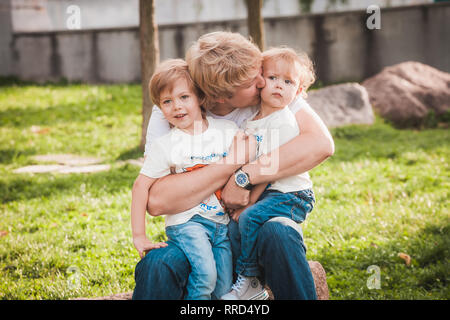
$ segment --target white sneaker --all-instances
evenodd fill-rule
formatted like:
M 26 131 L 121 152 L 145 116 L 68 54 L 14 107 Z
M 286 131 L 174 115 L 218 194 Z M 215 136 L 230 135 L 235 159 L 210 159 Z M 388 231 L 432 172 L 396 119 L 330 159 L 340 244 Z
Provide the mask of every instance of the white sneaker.
M 268 293 L 261 284 L 259 280 L 255 277 L 245 277 L 241 275 L 238 275 L 238 278 L 235 284 L 234 283 L 230 292 L 222 296 L 220 300 L 267 300 L 269 297 Z

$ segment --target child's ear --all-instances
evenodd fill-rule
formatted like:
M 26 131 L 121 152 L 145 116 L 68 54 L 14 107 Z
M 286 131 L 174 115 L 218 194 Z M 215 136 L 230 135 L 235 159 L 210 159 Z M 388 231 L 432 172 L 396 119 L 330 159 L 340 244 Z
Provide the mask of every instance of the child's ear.
M 216 104 L 217 103 L 221 103 L 221 104 L 225 103 L 225 99 L 223 98 L 219 98 L 215 99 Z
M 298 96 L 302 93 L 303 89 L 304 88 L 300 86 L 296 94 Z

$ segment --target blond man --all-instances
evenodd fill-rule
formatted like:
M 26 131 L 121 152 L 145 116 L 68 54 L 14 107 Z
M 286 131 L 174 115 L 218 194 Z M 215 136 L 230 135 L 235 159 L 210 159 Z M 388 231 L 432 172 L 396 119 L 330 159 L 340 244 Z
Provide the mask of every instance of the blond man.
M 323 122 L 305 101 L 300 97 L 289 106 L 300 129 L 300 134 L 284 145 L 260 158 L 241 167 L 239 173 L 241 178 L 244 172 L 245 180 L 240 179 L 239 186 L 236 182 L 237 175 L 235 167 L 212 164 L 195 171 L 167 176 L 158 180 L 151 188 L 149 193 L 148 210 L 154 215 L 170 215 L 195 206 L 213 192 L 225 185 L 222 194 L 222 199 L 228 209 L 238 209 L 247 205 L 250 197 L 249 186 L 266 183 L 308 171 L 322 162 L 335 152 L 332 138 Z M 186 58 L 192 78 L 207 96 L 207 115 L 233 121 L 239 126 L 255 112 L 260 101 L 260 89 L 266 85 L 262 75 L 262 55 L 256 46 L 239 34 L 227 32 L 214 32 L 201 37 L 188 50 Z M 257 242 L 259 257 L 259 264 L 262 268 L 263 280 L 272 289 L 275 299 L 316 299 L 314 283 L 305 255 L 305 248 L 300 228 L 289 219 L 277 219 L 266 222 L 261 228 Z M 189 265 L 185 256 L 173 246 L 169 246 L 152 251 L 138 263 L 135 274 L 136 286 L 133 299 L 181 299 L 184 295 L 185 287 L 189 272 Z M 150 146 L 155 137 L 163 135 L 169 129 L 169 125 L 162 115 L 155 108 L 149 123 L 147 145 Z M 269 174 L 263 170 L 265 163 L 278 162 L 278 167 Z M 237 257 L 239 250 L 236 254 L 233 246 L 233 258 Z

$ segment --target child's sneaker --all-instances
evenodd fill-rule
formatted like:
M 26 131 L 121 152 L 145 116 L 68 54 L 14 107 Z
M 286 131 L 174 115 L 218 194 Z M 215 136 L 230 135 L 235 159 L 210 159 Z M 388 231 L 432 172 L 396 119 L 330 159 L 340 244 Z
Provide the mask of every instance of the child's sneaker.
M 261 284 L 259 280 L 255 277 L 245 277 L 241 275 L 238 275 L 238 278 L 235 284 L 233 284 L 232 289 L 229 293 L 226 294 L 221 297 L 222 300 L 267 300 L 269 297 L 268 293 Z

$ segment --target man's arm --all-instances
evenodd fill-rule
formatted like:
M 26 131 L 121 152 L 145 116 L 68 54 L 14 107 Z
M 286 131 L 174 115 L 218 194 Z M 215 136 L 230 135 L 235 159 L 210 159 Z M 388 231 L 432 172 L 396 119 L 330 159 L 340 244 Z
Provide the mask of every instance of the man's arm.
M 174 214 L 187 210 L 197 205 L 217 190 L 223 187 L 233 173 L 240 167 L 248 161 L 249 151 L 255 149 L 256 140 L 252 137 L 248 137 L 239 131 L 234 138 L 231 146 L 228 155 L 219 161 L 194 171 L 174 174 L 158 179 L 150 189 L 147 210 L 154 216 Z
M 309 105 L 305 105 L 295 114 L 298 125 L 300 129 L 300 134 L 284 145 L 268 154 L 260 157 L 257 160 L 243 166 L 242 170 L 246 172 L 250 177 L 250 181 L 253 185 L 275 181 L 290 176 L 299 174 L 310 170 L 315 167 L 329 157 L 334 153 L 334 142 L 326 126 L 320 118 Z M 248 203 L 249 195 L 248 191 L 236 185 L 232 176 L 224 188 L 222 194 L 222 198 L 226 206 L 234 209 L 244 206 Z
M 280 147 L 278 151 L 272 152 L 259 158 L 257 161 L 244 165 L 243 170 L 249 174 L 251 183 L 256 184 L 264 183 L 276 180 L 308 171 L 320 164 L 334 153 L 334 142 L 327 128 L 321 119 L 309 106 L 305 106 L 295 114 L 301 132 L 298 136 Z M 278 164 L 278 170 L 274 171 L 263 169 L 273 164 Z

